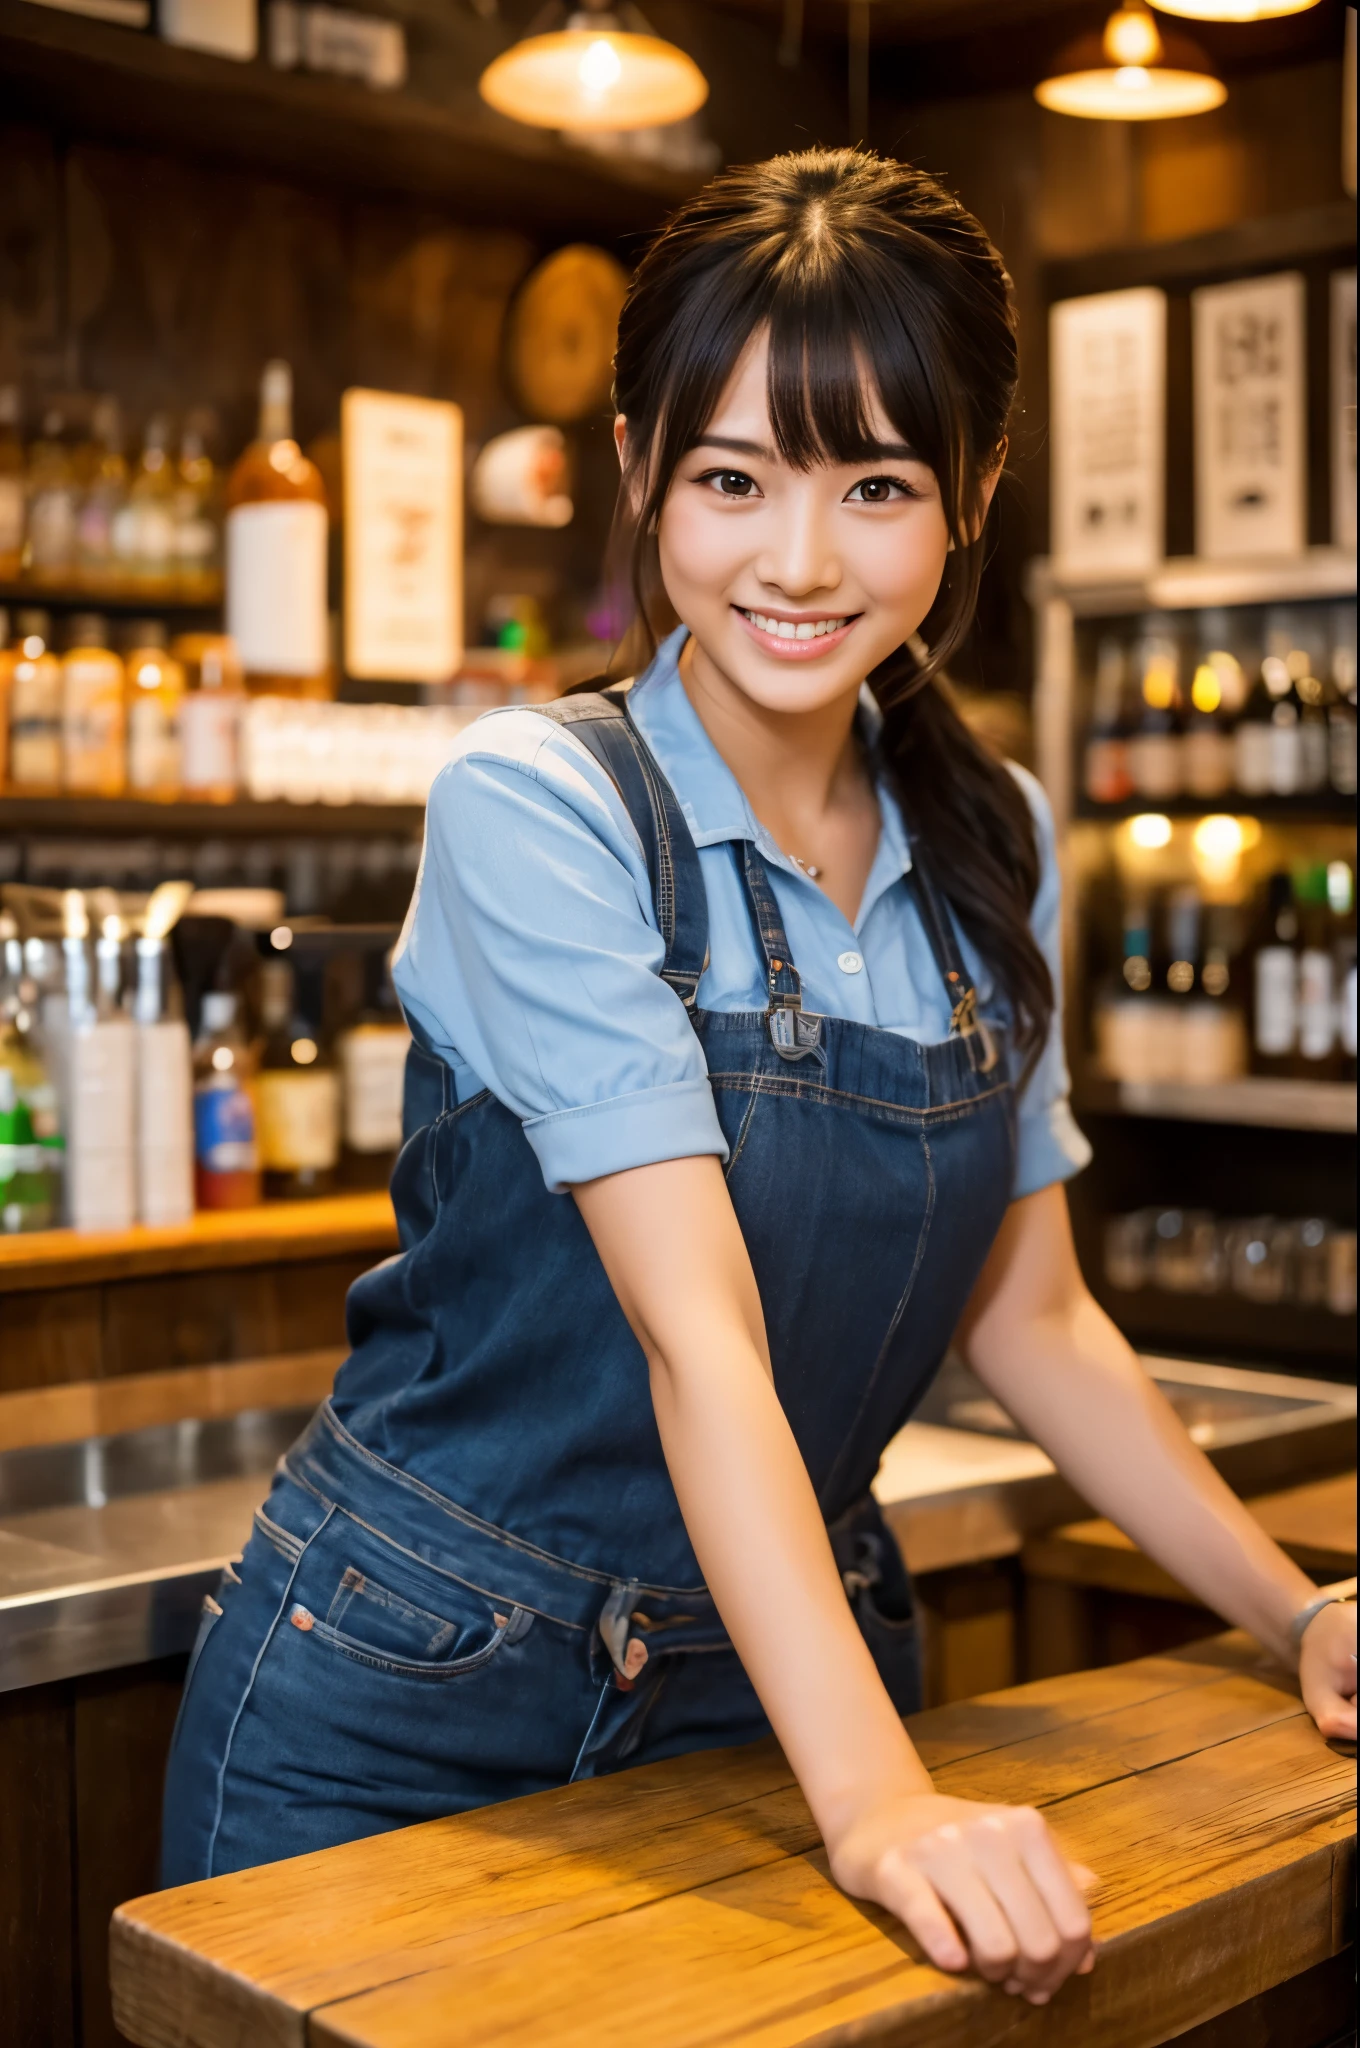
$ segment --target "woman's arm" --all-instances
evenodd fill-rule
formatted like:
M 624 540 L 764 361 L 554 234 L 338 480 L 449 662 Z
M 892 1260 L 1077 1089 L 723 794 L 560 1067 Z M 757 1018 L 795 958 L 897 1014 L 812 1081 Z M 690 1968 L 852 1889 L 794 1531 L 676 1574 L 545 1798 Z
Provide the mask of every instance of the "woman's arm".
M 1305 1630 L 1301 1654 L 1291 1640 L 1291 1622 L 1318 1589 L 1272 1542 L 1191 1440 L 1157 1385 L 1141 1370 L 1130 1346 L 1089 1294 L 1076 1261 L 1064 1189 L 1055 1184 L 1011 1205 L 960 1327 L 958 1346 L 975 1371 L 1093 1507 L 1110 1518 L 1209 1607 L 1250 1632 L 1291 1668 L 1298 1667 L 1305 1702 L 1324 1735 L 1355 1737 L 1355 1609 L 1327 1606 Z
M 1041 2003 L 1073 1969 L 1091 1967 L 1090 1922 L 1074 1877 L 1038 1813 L 937 1796 L 884 1689 L 850 1611 L 805 1466 L 775 1392 L 758 1290 L 718 1160 L 702 1157 L 674 1160 L 603 1177 L 572 1190 L 613 1286 L 647 1359 L 655 1409 L 669 1470 L 699 1563 L 725 1625 L 813 1810 L 838 1883 L 897 1912 L 939 1967 L 960 1970 L 971 1960 L 988 1977 Z

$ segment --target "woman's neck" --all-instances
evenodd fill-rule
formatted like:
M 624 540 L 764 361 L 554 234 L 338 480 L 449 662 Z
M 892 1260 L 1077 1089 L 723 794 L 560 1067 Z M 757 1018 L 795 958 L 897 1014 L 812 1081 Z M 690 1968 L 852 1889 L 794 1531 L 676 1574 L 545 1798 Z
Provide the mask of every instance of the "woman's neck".
M 691 635 L 680 655 L 681 682 L 710 740 L 743 791 L 758 821 L 786 854 L 805 868 L 853 925 L 877 847 L 880 824 L 877 795 L 855 731 L 858 689 L 808 712 L 778 712 L 756 702 L 728 678 Z

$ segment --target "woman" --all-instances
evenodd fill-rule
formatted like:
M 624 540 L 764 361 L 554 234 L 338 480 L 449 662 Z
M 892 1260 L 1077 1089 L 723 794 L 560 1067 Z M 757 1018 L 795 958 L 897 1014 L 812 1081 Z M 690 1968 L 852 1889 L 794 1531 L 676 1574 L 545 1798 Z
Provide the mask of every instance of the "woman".
M 641 619 L 674 626 L 631 691 L 480 719 L 437 781 L 396 980 L 440 1110 L 404 1147 L 393 1184 L 405 1249 L 350 1292 L 351 1355 L 327 1404 L 285 1461 L 243 1560 L 206 1614 L 169 1769 L 166 1881 L 222 1872 L 685 1750 L 777 1734 L 808 1798 L 841 1885 L 896 1912 L 937 1965 L 978 1970 L 1038 2003 L 1094 1958 L 1082 1884 L 1037 1813 L 937 1795 L 898 1718 L 918 1700 L 910 1588 L 868 1489 L 884 1446 L 910 1413 L 951 1341 L 1081 1491 L 1208 1603 L 1300 1666 L 1305 1699 L 1325 1733 L 1353 1732 L 1353 1609 L 1324 1604 L 1216 1478 L 1079 1279 L 1061 1185 L 1088 1156 L 1068 1113 L 1057 1009 L 1057 887 L 1050 822 L 1036 785 L 974 744 L 935 677 L 968 628 L 1017 371 L 1009 280 L 978 224 L 925 175 L 857 152 L 811 153 L 720 176 L 676 217 L 642 262 L 619 324 L 616 427 Z

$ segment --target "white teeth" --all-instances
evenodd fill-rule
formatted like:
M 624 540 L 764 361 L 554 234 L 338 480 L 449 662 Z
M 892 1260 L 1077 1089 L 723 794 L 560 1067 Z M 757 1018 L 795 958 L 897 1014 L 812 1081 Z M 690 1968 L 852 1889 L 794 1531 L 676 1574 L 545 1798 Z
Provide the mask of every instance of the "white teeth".
M 778 619 L 745 609 L 744 614 L 758 629 L 773 637 L 788 640 L 805 641 L 835 633 L 848 624 L 845 617 L 816 621 L 796 622 Z

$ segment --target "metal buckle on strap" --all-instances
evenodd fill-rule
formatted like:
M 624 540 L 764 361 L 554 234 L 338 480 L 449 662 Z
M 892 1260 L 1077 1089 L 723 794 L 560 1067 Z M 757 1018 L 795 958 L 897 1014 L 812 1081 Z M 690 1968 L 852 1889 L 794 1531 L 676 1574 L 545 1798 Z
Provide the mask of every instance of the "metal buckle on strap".
M 821 1016 L 805 1014 L 795 1003 L 774 1004 L 767 1013 L 767 1023 L 771 1044 L 783 1060 L 794 1062 L 819 1054 L 821 1047 Z
M 955 1002 L 951 1015 L 951 1034 L 968 1039 L 977 1038 L 981 1049 L 981 1060 L 970 1043 L 969 1054 L 974 1070 L 984 1074 L 992 1071 L 998 1060 L 997 1047 L 988 1026 L 978 1013 L 976 988 L 969 984 Z M 951 973 L 951 981 L 958 977 Z

